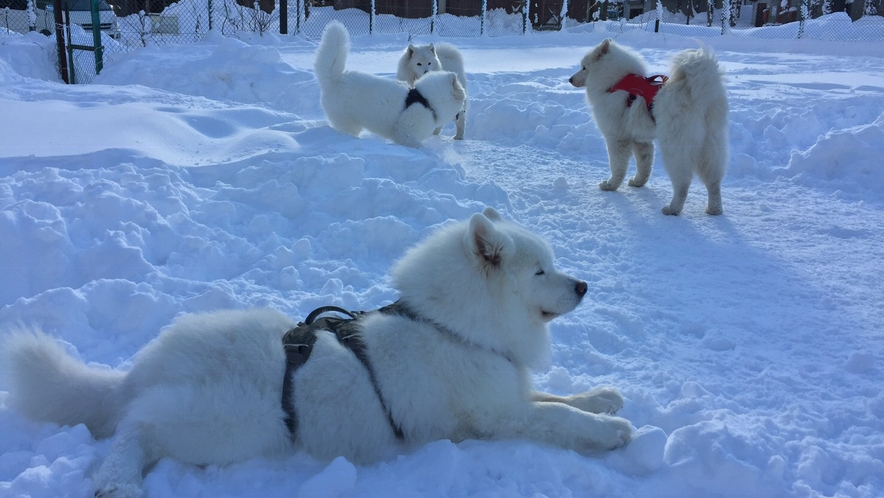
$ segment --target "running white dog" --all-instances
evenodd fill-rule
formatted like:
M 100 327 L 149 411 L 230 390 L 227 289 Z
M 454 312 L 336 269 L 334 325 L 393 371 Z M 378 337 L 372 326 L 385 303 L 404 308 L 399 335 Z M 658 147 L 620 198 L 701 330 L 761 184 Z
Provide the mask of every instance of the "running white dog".
M 467 89 L 467 83 L 463 60 L 461 53 L 455 46 L 448 43 L 439 43 L 420 46 L 410 44 L 401 57 L 398 63 L 397 76 L 399 80 L 407 82 L 409 86 L 414 86 L 416 81 L 424 75 L 433 71 L 447 71 L 454 72 L 463 88 Z M 465 99 L 463 108 L 457 115 L 455 120 L 456 128 L 455 140 L 463 140 L 467 102 Z M 437 128 L 433 133 L 437 134 L 441 132 L 441 128 Z
M 342 132 L 357 136 L 365 129 L 403 145 L 417 147 L 438 128 L 453 120 L 463 107 L 466 94 L 454 73 L 438 72 L 421 79 L 412 90 L 397 81 L 362 72 L 345 70 L 350 45 L 348 32 L 340 22 L 332 21 L 325 29 L 316 56 L 314 69 L 321 88 L 321 104 L 332 127 Z
M 344 328 L 326 326 L 318 319 L 309 335 L 287 317 L 274 310 L 228 311 L 183 316 L 137 354 L 129 372 L 90 367 L 72 358 L 53 340 L 40 332 L 11 334 L 5 346 L 4 364 L 11 375 L 10 404 L 32 419 L 70 425 L 84 423 L 96 437 L 114 436 L 115 442 L 94 478 L 98 497 L 139 497 L 143 471 L 164 456 L 196 465 L 225 464 L 300 447 L 321 460 L 341 456 L 361 464 L 388 457 L 408 446 L 438 440 L 522 438 L 587 453 L 619 447 L 630 440 L 632 427 L 627 420 L 610 415 L 622 407 L 623 399 L 615 388 L 603 387 L 564 398 L 532 390 L 529 369 L 542 365 L 550 351 L 548 321 L 577 307 L 587 291 L 587 284 L 556 270 L 551 249 L 540 237 L 502 218 L 491 207 L 467 221 L 448 225 L 408 252 L 394 267 L 391 276 L 402 297 L 396 304 L 343 321 Z
M 568 80 L 576 87 L 586 87 L 586 96 L 596 122 L 606 140 L 611 176 L 599 185 L 602 190 L 617 190 L 626 176 L 630 154 L 635 156 L 637 168 L 635 176 L 627 182 L 630 186 L 641 187 L 649 180 L 654 156 L 653 139 L 658 139 L 664 165 L 673 185 L 673 196 L 669 205 L 661 210 L 668 215 L 677 215 L 682 211 L 694 173 L 701 178 L 707 188 L 708 200 L 706 212 L 714 216 L 723 213 L 720 189 L 728 161 L 728 104 L 721 70 L 711 49 L 689 50 L 676 54 L 671 63 L 671 76 L 660 86 L 653 76 L 647 79 L 644 61 L 639 54 L 608 39 L 587 54 L 582 61 L 582 68 Z

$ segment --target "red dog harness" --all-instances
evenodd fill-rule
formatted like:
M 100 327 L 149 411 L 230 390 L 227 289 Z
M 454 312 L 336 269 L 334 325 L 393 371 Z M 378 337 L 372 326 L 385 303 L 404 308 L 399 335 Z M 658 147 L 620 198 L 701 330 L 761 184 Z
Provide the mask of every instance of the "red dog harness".
M 640 96 L 644 98 L 649 112 L 651 112 L 652 107 L 652 103 L 657 93 L 662 86 L 669 78 L 664 75 L 654 75 L 649 77 L 645 77 L 637 74 L 628 74 L 608 90 L 612 93 L 619 90 L 623 90 L 629 93 L 629 97 L 627 101 L 627 107 L 631 107 L 632 103 Z

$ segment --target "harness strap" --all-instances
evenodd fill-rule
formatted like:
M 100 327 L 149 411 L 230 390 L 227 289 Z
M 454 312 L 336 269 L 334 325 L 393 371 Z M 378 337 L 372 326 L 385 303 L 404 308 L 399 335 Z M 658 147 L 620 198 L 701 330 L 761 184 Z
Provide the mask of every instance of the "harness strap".
M 427 99 L 415 88 L 411 88 L 408 93 L 406 97 L 405 104 L 406 109 L 414 104 L 418 104 L 422 105 L 426 108 L 431 111 L 435 120 L 438 118 L 435 111 L 432 107 Z
M 612 93 L 619 90 L 628 91 L 627 107 L 631 107 L 632 104 L 639 96 L 644 97 L 648 111 L 652 113 L 653 101 L 660 88 L 668 81 L 668 77 L 664 75 L 654 75 L 649 77 L 645 77 L 637 74 L 628 74 L 608 90 Z
M 285 425 L 293 437 L 297 432 L 298 420 L 293 404 L 293 389 L 292 374 L 307 361 L 317 338 L 316 331 L 325 330 L 334 332 L 339 342 L 350 350 L 364 366 L 392 429 L 397 439 L 404 439 L 404 435 L 398 423 L 396 423 L 385 401 L 367 354 L 364 343 L 359 336 L 360 330 L 356 321 L 370 312 L 360 311 L 352 312 L 335 306 L 325 306 L 312 311 L 305 320 L 289 331 L 283 337 L 283 343 L 286 354 L 286 368 L 283 383 L 282 406 L 286 414 Z M 336 312 L 346 315 L 350 318 L 330 317 L 320 317 L 323 313 Z M 389 314 L 386 310 L 393 305 L 378 310 Z

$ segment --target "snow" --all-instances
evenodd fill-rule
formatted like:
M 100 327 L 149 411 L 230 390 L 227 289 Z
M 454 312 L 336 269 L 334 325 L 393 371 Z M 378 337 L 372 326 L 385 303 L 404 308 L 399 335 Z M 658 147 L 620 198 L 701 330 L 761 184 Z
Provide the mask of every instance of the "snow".
M 672 189 L 659 160 L 646 188 L 603 192 L 596 186 L 608 173 L 604 143 L 579 90 L 567 84 L 584 52 L 609 35 L 643 53 L 652 71 L 665 72 L 672 53 L 699 43 L 681 35 L 575 27 L 560 33 L 452 39 L 464 52 L 471 95 L 465 142 L 452 141 L 453 124 L 418 149 L 404 148 L 369 134 L 355 139 L 328 128 L 311 70 L 316 40 L 277 36 L 226 38 L 214 33 L 194 45 L 149 47 L 112 59 L 93 85 L 64 86 L 51 68 L 52 41 L 40 35 L 0 35 L 0 267 L 0 325 L 36 324 L 55 336 L 75 355 L 104 368 L 127 368 L 132 355 L 180 313 L 268 305 L 300 319 L 321 304 L 371 310 L 397 299 L 386 272 L 407 247 L 450 220 L 461 220 L 489 205 L 550 240 L 561 268 L 589 282 L 589 293 L 578 310 L 552 322 L 553 350 L 549 367 L 535 374 L 537 387 L 563 396 L 601 385 L 619 386 L 627 400 L 621 413 L 637 427 L 635 440 L 623 450 L 589 456 L 521 441 L 438 441 L 373 466 L 317 461 L 302 453 L 203 469 L 163 459 L 145 478 L 149 497 L 401 496 L 884 497 L 884 272 L 884 52 L 879 41 L 837 41 L 838 13 L 807 24 L 825 41 L 771 39 L 763 27 L 749 36 L 705 37 L 727 71 L 732 161 L 723 186 L 724 216 L 706 216 L 704 188 L 696 182 L 681 217 L 661 215 Z M 85 428 L 29 422 L 8 408 L 0 384 L 0 497 L 92 497 L 91 474 L 109 450 L 109 441 L 95 441 Z M 355 36 L 349 66 L 391 77 L 408 36 L 400 35 Z

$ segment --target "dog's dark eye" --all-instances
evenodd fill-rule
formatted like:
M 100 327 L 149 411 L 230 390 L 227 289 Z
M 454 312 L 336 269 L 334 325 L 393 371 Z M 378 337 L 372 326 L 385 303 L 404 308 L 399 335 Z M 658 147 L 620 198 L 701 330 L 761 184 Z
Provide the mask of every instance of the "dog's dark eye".
M 540 276 L 545 274 L 544 270 L 540 269 L 535 274 L 535 276 Z
M 417 66 L 422 66 L 422 63 L 417 63 Z

